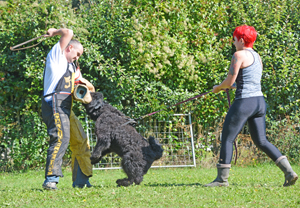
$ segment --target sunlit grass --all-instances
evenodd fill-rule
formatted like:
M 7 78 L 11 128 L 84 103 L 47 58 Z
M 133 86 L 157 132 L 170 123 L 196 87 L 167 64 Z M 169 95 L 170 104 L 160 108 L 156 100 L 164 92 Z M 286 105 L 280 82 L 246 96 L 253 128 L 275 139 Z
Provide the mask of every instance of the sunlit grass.
M 206 188 L 201 185 L 215 180 L 217 169 L 187 168 L 159 169 L 150 169 L 141 185 L 128 187 L 117 187 L 115 181 L 126 176 L 121 170 L 94 171 L 94 175 L 90 181 L 94 186 L 93 188 L 73 189 L 71 185 L 71 172 L 68 170 L 64 170 L 65 177 L 60 179 L 58 186 L 59 190 L 55 191 L 43 191 L 42 186 L 44 175 L 44 171 L 30 171 L 23 173 L 0 173 L 0 207 L 92 207 L 300 207 L 300 180 L 293 187 L 282 187 L 284 180 L 283 174 L 275 164 L 266 164 L 253 167 L 239 167 L 233 166 L 230 172 L 229 187 Z M 292 166 L 299 176 L 300 170 L 300 166 Z

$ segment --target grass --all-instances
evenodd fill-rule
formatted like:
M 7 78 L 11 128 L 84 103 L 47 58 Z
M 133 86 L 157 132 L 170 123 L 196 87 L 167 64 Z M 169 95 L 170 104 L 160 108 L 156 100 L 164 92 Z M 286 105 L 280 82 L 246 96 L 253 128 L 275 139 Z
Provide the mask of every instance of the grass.
M 55 191 L 44 191 L 41 187 L 44 176 L 44 171 L 28 171 L 24 173 L 0 173 L 0 207 L 112 207 L 201 207 L 300 207 L 300 180 L 294 186 L 288 187 L 282 187 L 284 180 L 283 174 L 277 166 L 273 164 L 264 164 L 253 167 L 241 167 L 233 166 L 230 172 L 229 187 L 222 187 L 208 188 L 201 186 L 215 179 L 216 175 L 216 169 L 190 168 L 182 168 L 150 169 L 141 185 L 136 185 L 129 187 L 117 187 L 115 181 L 126 176 L 121 170 L 96 170 L 90 181 L 94 186 L 93 188 L 75 189 L 71 188 L 71 172 L 67 169 L 64 170 L 65 177 L 60 179 L 58 186 L 59 190 Z M 299 176 L 300 170 L 300 166 L 292 166 Z

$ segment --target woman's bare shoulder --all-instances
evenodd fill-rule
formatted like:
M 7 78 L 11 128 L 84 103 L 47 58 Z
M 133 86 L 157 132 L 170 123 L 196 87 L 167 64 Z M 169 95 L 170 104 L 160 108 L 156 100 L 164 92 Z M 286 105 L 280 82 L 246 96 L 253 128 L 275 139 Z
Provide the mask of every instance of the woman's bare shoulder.
M 248 51 L 245 50 L 241 50 L 237 51 L 233 54 L 238 57 L 242 57 L 246 56 L 246 53 L 244 53 Z
M 239 50 L 241 51 L 237 51 L 234 53 L 234 57 L 235 55 L 236 59 L 241 60 L 245 60 L 253 57 L 251 53 L 252 52 L 250 52 L 246 50 Z

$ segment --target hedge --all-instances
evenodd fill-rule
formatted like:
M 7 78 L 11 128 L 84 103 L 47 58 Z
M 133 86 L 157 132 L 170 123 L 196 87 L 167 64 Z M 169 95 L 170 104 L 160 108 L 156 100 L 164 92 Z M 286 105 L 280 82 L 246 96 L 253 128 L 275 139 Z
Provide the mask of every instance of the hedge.
M 35 167 L 44 164 L 47 146 L 46 128 L 41 120 L 40 99 L 42 88 L 42 76 L 46 55 L 60 37 L 47 38 L 35 48 L 14 52 L 8 49 L 12 46 L 43 34 L 51 27 L 58 28 L 65 27 L 73 29 L 76 38 L 83 44 L 85 51 L 79 62 L 83 75 L 93 83 L 97 90 L 102 92 L 107 100 L 130 117 L 135 118 L 166 107 L 204 92 L 210 91 L 215 84 L 219 84 L 226 76 L 232 55 L 235 50 L 232 39 L 232 34 L 236 26 L 245 24 L 254 26 L 258 32 L 258 37 L 254 47 L 262 57 L 264 68 L 262 83 L 262 89 L 268 105 L 267 118 L 267 126 L 270 140 L 277 142 L 279 133 L 273 130 L 275 124 L 277 130 L 283 128 L 288 116 L 288 123 L 293 126 L 292 145 L 282 151 L 296 160 L 299 156 L 293 153 L 298 150 L 299 136 L 297 124 L 299 120 L 299 48 L 300 22 L 299 0 L 247 0 L 241 1 L 225 0 L 172 0 L 168 1 L 154 0 L 121 0 L 117 1 L 101 0 L 78 1 L 52 0 L 39 1 L 35 0 L 9 0 L 0 2 L 0 133 L 0 150 L 10 149 L 11 160 L 1 160 L 0 167 L 10 164 L 14 167 Z M 160 113 L 157 118 L 163 118 L 166 114 L 192 112 L 194 125 L 211 132 L 223 121 L 228 109 L 226 93 L 211 94 Z M 81 105 L 76 102 L 74 109 L 79 118 L 83 119 L 85 114 Z M 197 137 L 207 146 L 218 138 L 209 139 Z M 229 95 L 234 99 L 234 90 Z

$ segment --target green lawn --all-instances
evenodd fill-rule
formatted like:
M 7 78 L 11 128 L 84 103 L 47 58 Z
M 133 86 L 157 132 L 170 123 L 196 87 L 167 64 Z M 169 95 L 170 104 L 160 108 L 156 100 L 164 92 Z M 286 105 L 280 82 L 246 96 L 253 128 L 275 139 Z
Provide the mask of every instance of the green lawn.
M 29 171 L 25 173 L 0 173 L 0 207 L 107 207 L 197 207 L 300 207 L 300 179 L 293 187 L 282 187 L 284 180 L 283 174 L 275 164 L 266 164 L 253 167 L 232 167 L 229 180 L 230 186 L 224 187 L 206 188 L 201 185 L 212 181 L 216 175 L 216 169 L 186 168 L 150 169 L 141 185 L 128 187 L 117 187 L 115 181 L 126 176 L 121 170 L 100 170 L 94 171 L 94 175 L 90 181 L 94 186 L 93 188 L 75 189 L 71 188 L 71 172 L 68 170 L 64 170 L 65 177 L 60 179 L 58 186 L 59 190 L 55 191 L 45 191 L 41 188 L 44 179 L 44 171 Z M 300 166 L 292 166 L 299 176 L 300 170 Z

